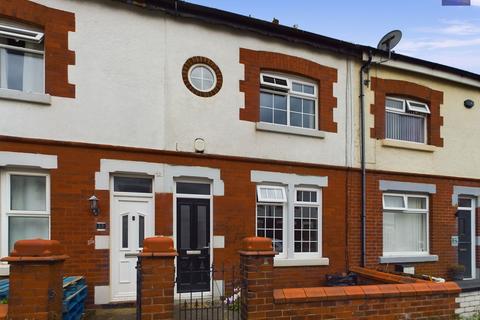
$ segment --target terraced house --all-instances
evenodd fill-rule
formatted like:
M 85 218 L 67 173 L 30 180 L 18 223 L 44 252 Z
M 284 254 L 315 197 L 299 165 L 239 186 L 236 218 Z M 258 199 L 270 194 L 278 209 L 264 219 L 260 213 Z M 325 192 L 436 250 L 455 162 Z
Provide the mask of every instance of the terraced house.
M 173 0 L 117 1 L 5 0 L 0 3 L 0 229 L 0 254 L 7 257 L 17 239 L 40 238 L 59 239 L 70 257 L 66 264 L 67 274 L 87 276 L 90 306 L 136 300 L 135 256 L 146 237 L 157 235 L 172 236 L 179 255 L 176 260 L 176 293 L 212 290 L 209 282 L 188 274 L 189 269 L 208 272 L 211 264 L 237 265 L 241 239 L 255 235 L 271 238 L 278 253 L 274 260 L 274 286 L 278 288 L 324 285 L 326 275 L 345 272 L 352 266 L 392 269 L 397 265 L 412 265 L 417 273 L 446 278 L 451 264 L 464 264 L 468 279 L 477 279 L 477 209 L 480 192 L 480 153 L 476 152 L 480 75 L 397 54 L 391 56 L 379 50 L 240 15 Z M 9 275 L 9 265 L 0 265 L 1 276 Z

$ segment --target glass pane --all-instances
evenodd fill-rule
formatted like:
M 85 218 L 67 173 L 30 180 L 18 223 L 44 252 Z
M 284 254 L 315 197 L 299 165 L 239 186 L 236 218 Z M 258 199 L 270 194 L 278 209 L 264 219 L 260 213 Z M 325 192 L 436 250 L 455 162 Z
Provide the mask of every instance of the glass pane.
M 189 249 L 190 247 L 190 206 L 188 205 L 181 205 L 180 208 L 180 249 Z
M 290 100 L 290 110 L 293 111 L 298 112 L 302 112 L 302 99 L 295 97 L 291 97 Z
M 462 207 L 471 208 L 472 206 L 472 199 L 466 198 L 459 198 L 458 201 L 458 207 Z
M 315 128 L 315 117 L 312 115 L 304 115 L 303 118 L 303 126 L 304 128 L 308 128 L 312 129 Z
M 286 96 L 278 95 L 274 95 L 274 108 L 276 109 L 283 110 L 287 110 L 287 98 Z
M 298 83 L 294 82 L 292 84 L 292 90 L 295 91 L 299 92 L 303 92 L 302 87 L 302 85 Z
M 427 208 L 426 203 L 426 198 L 414 197 L 408 197 L 408 209 L 425 209 Z
M 208 68 L 204 67 L 199 67 L 201 68 L 203 72 L 203 76 L 204 80 L 208 80 L 213 83 L 214 77 L 213 73 Z
M 206 79 L 202 80 L 202 90 L 206 91 L 211 90 L 214 84 L 214 83 L 213 79 Z
M 25 53 L 21 51 L 8 49 L 0 49 L 1 80 L 2 80 L 0 84 L 2 88 L 6 88 L 28 92 L 44 93 L 44 79 L 43 56 L 41 55 L 29 53 Z
M 384 196 L 384 207 L 387 208 L 405 208 L 404 199 L 404 197 L 403 196 L 385 195 Z
M 201 79 L 202 77 L 202 69 L 199 67 L 194 67 L 191 72 L 191 77 L 193 78 L 197 78 Z
M 309 94 L 314 94 L 314 86 L 309 85 L 305 85 L 303 86 L 304 92 L 304 93 Z
M 203 90 L 202 87 L 202 80 L 198 78 L 191 78 L 190 80 L 192 85 L 194 85 L 192 86 L 198 90 Z
M 273 109 L 261 107 L 260 110 L 260 121 L 269 123 L 273 123 Z
M 128 236 L 129 230 L 129 217 L 128 215 L 124 215 L 123 217 L 122 215 L 122 248 L 128 248 L 129 246 Z
M 260 106 L 271 108 L 273 108 L 273 94 L 262 92 L 260 94 Z
M 409 114 L 401 114 L 390 112 L 386 112 L 386 138 L 413 142 L 424 143 L 426 142 L 425 136 L 425 132 L 426 120 L 425 116 L 416 116 Z
M 143 244 L 145 236 L 145 217 L 141 215 L 139 217 L 139 243 L 138 245 L 141 249 L 143 246 Z
M 287 113 L 286 111 L 276 110 L 274 112 L 274 123 L 278 124 L 282 124 L 286 125 L 287 123 Z
M 313 100 L 303 99 L 303 112 L 306 113 L 315 115 L 314 101 Z
M 176 185 L 177 189 L 177 193 L 186 194 L 190 194 L 209 195 L 210 193 L 210 184 L 200 183 L 177 182 Z
M 8 239 L 9 247 L 9 252 L 12 250 L 16 241 L 26 239 L 49 239 L 49 217 L 20 217 L 10 216 L 9 219 L 9 241 Z
M 208 218 L 207 207 L 203 205 L 199 205 L 197 208 L 197 231 L 198 229 L 197 246 L 199 248 L 204 248 L 208 247 L 207 239 L 208 229 Z
M 383 222 L 383 248 L 384 252 L 392 252 L 396 253 L 407 252 L 424 252 L 427 250 L 426 245 L 427 244 L 426 237 L 426 213 L 404 213 L 398 212 L 394 213 L 390 212 L 385 212 Z
M 32 211 L 46 211 L 46 177 L 43 176 L 10 175 L 11 189 L 11 202 L 10 206 L 11 210 Z
M 404 111 L 403 110 L 404 101 L 400 101 L 386 98 L 386 106 L 389 108 L 395 109 L 400 111 Z
M 302 115 L 301 113 L 291 112 L 290 115 L 290 124 L 291 126 L 302 127 Z
M 152 193 L 152 179 L 148 178 L 121 177 L 114 177 L 114 191 L 121 192 L 145 193 Z

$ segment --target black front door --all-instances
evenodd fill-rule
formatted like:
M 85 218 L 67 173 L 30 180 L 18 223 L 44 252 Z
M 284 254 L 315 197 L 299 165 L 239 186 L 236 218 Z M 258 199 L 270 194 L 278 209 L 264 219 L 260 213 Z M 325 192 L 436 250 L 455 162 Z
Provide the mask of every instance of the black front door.
M 472 278 L 472 245 L 471 222 L 471 215 L 472 213 L 471 209 L 465 209 L 461 208 L 457 211 L 458 231 L 458 264 L 465 266 L 465 278 Z
M 210 200 L 206 199 L 177 198 L 177 247 L 179 255 L 177 261 L 177 292 L 181 293 L 188 292 L 195 292 L 210 291 Z

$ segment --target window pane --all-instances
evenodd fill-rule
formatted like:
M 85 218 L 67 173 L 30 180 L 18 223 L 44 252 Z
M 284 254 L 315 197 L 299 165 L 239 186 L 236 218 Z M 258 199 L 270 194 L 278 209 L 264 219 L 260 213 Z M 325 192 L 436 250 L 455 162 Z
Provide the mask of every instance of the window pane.
M 408 209 L 425 209 L 427 208 L 426 203 L 426 198 L 414 197 L 408 197 Z
M 260 121 L 264 122 L 273 123 L 273 109 L 260 107 Z
M 458 201 L 458 207 L 464 207 L 471 208 L 472 206 L 472 199 L 466 198 L 459 198 Z
M 389 108 L 395 109 L 401 111 L 403 111 L 404 101 L 400 101 L 386 98 L 386 106 Z
M 298 112 L 302 112 L 302 99 L 295 97 L 291 97 L 290 100 L 290 110 L 293 111 Z
M 274 112 L 274 123 L 278 124 L 282 124 L 286 125 L 287 123 L 287 113 L 286 111 L 276 110 Z
M 129 232 L 129 217 L 128 215 L 124 215 L 123 217 L 122 215 L 122 248 L 128 248 L 129 246 L 129 242 L 128 238 Z
M 302 127 L 302 114 L 300 113 L 295 112 L 291 112 L 290 115 L 290 124 L 291 126 Z
M 314 105 L 314 101 L 312 100 L 307 99 L 303 99 L 303 111 L 304 113 L 313 114 L 314 116 L 315 112 Z
M 294 82 L 292 84 L 292 90 L 295 91 L 299 92 L 303 92 L 302 87 L 302 85 L 298 83 Z
M 385 195 L 384 196 L 384 207 L 387 208 L 405 208 L 404 199 L 404 197 L 403 196 Z
M 287 110 L 287 98 L 286 96 L 278 95 L 274 95 L 274 108 L 276 109 L 283 110 Z
M 139 217 L 139 243 L 138 245 L 141 249 L 143 246 L 143 244 L 145 236 L 145 217 L 141 215 Z
M 176 191 L 177 193 L 186 194 L 192 194 L 209 195 L 210 193 L 210 184 L 202 183 L 193 183 L 181 182 L 177 182 L 176 185 Z
M 315 117 L 312 115 L 304 115 L 303 118 L 303 127 L 305 128 L 309 128 L 313 129 L 315 126 Z
M 314 86 L 309 85 L 305 85 L 303 86 L 304 92 L 304 93 L 309 94 L 314 94 Z
M 385 212 L 383 222 L 383 251 L 389 253 L 414 252 L 426 252 L 427 248 L 426 247 L 426 213 L 403 213 L 399 212 L 395 213 L 391 212 Z
M 181 205 L 180 208 L 180 224 L 181 228 L 180 233 L 181 233 L 180 238 L 180 249 L 190 249 L 190 206 L 188 205 Z
M 207 211 L 207 207 L 203 205 L 199 205 L 197 208 L 198 212 L 197 213 L 197 244 L 198 248 L 204 248 L 208 247 L 207 239 L 208 229 L 208 223 L 207 219 L 208 215 Z
M 10 216 L 9 219 L 9 252 L 13 249 L 14 243 L 19 240 L 28 239 L 49 239 L 49 217 L 18 217 Z
M 145 193 L 152 193 L 152 179 L 148 178 L 121 177 L 114 177 L 114 191 L 121 192 Z
M 283 252 L 283 207 L 276 205 L 257 205 L 257 230 L 256 232 L 257 236 L 263 236 L 271 238 L 273 242 L 274 249 L 278 252 Z M 265 218 L 258 216 L 258 212 L 268 212 Z
M 273 94 L 262 92 L 260 94 L 260 105 L 264 107 L 273 108 Z
M 11 210 L 32 211 L 46 211 L 46 177 L 43 176 L 10 175 L 11 189 L 11 202 L 10 206 Z
M 202 72 L 201 68 L 197 67 L 196 67 L 192 69 L 191 73 L 191 77 L 193 78 L 197 78 L 201 79 L 202 77 Z
M 317 207 L 308 207 L 304 206 L 300 207 L 296 206 L 295 209 L 294 235 L 295 247 L 295 252 L 318 252 L 318 228 L 318 222 Z M 300 191 L 303 193 L 303 198 L 306 194 L 310 199 L 310 191 Z M 302 201 L 308 201 L 304 197 Z M 298 213 L 301 211 L 301 215 Z M 311 214 L 315 212 L 315 215 Z
M 386 138 L 391 139 L 415 142 L 422 143 L 426 143 L 425 136 L 425 131 L 426 119 L 424 116 L 420 117 L 408 114 L 401 114 L 390 112 L 386 112 Z

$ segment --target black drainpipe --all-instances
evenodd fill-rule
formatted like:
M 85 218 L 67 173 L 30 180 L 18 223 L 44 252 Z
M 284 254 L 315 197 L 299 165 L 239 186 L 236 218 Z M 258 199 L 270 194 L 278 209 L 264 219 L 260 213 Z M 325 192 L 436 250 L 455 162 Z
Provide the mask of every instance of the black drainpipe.
M 363 64 L 360 70 L 360 136 L 361 158 L 361 245 L 362 243 L 361 252 L 361 263 L 362 267 L 366 267 L 366 168 L 365 161 L 366 163 L 365 154 L 365 125 L 364 98 L 365 94 L 364 91 L 364 87 L 367 83 L 364 79 L 364 74 L 368 72 L 372 62 L 372 54 L 370 51 L 369 54 L 368 61 Z

